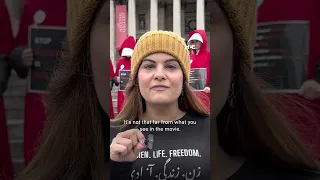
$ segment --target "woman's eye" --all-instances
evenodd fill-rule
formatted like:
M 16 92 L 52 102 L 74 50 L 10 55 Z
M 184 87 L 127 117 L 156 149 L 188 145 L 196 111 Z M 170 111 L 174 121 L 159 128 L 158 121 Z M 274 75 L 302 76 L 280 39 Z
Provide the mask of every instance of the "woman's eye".
M 156 67 L 152 64 L 147 64 L 143 66 L 145 67 L 143 68 L 150 69 Z
M 144 67 L 142 68 L 148 69 L 152 69 L 156 67 L 155 64 L 146 64 L 142 66 Z M 164 66 L 166 67 L 164 68 L 171 69 L 176 69 L 176 65 L 169 64 Z
M 167 65 L 166 68 L 173 69 L 177 68 L 176 67 L 175 65 Z

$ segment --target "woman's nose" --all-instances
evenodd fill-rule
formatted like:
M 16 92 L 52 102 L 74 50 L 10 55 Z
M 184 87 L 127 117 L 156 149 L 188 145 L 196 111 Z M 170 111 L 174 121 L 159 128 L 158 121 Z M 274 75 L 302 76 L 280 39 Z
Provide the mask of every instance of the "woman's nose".
M 164 72 L 164 68 L 162 67 L 157 67 L 156 71 L 154 75 L 154 78 L 158 80 L 162 80 L 166 79 L 165 73 Z

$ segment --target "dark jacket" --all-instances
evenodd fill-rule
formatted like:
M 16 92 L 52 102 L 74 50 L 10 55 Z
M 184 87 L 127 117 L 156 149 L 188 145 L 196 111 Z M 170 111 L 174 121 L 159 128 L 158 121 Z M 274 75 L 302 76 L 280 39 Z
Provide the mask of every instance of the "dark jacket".
M 8 82 L 9 81 L 11 68 L 8 62 L 8 57 L 6 55 L 0 54 L 0 89 L 1 95 L 6 91 Z

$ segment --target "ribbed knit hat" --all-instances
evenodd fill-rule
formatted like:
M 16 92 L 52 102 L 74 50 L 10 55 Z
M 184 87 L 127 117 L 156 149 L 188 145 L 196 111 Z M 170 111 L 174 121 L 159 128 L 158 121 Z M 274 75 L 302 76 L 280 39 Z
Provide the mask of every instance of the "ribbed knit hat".
M 221 0 L 221 4 L 233 29 L 236 44 L 235 46 L 238 50 L 240 55 L 239 60 L 246 64 L 251 69 L 253 58 L 253 48 L 255 43 L 256 33 L 256 15 L 257 11 L 256 0 Z M 81 38 L 85 30 L 87 30 L 88 21 L 90 21 L 94 11 L 97 7 L 98 0 L 67 0 L 68 17 L 67 19 L 68 33 L 69 47 L 72 52 L 77 43 L 77 39 Z M 107 0 L 106 3 L 111 3 Z
M 234 34 L 235 38 L 235 47 L 237 48 L 241 59 L 240 60 L 244 63 L 250 68 L 252 68 L 253 58 L 253 53 L 254 47 L 256 40 L 257 16 L 257 5 L 256 0 L 221 0 L 222 2 L 221 4 L 233 29 Z
M 177 34 L 172 32 L 167 31 L 163 31 L 150 31 L 141 36 L 138 41 L 135 48 L 131 58 L 131 73 L 132 77 L 135 77 L 138 71 L 140 65 L 143 59 L 147 56 L 154 53 L 161 52 L 169 54 L 177 59 L 182 69 L 187 82 L 189 81 L 190 71 L 190 61 L 189 52 L 183 38 Z

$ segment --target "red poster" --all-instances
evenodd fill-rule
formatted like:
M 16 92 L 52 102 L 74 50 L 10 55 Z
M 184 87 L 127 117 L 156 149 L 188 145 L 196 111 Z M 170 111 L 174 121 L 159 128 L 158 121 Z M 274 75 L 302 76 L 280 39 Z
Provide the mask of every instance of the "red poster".
M 124 40 L 126 39 L 127 35 L 127 6 L 125 5 L 117 5 L 116 8 L 116 47 L 119 48 Z

